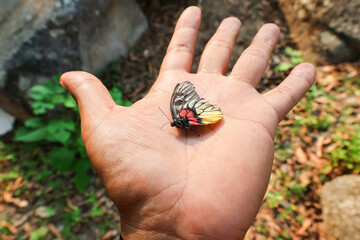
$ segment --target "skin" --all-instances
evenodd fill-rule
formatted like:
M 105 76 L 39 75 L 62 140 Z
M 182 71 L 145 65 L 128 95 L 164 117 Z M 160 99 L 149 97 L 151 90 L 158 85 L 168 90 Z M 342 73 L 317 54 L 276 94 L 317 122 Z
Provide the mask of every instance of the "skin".
M 242 239 L 258 212 L 268 184 L 273 158 L 273 142 L 277 124 L 303 96 L 313 83 L 315 78 L 315 69 L 310 63 L 299 64 L 279 86 L 263 94 L 256 91 L 254 87 L 258 84 L 267 67 L 270 56 L 279 36 L 279 28 L 273 24 L 265 24 L 258 32 L 250 46 L 243 52 L 229 75 L 225 76 L 235 40 L 240 30 L 241 23 L 237 18 L 231 17 L 223 20 L 217 31 L 210 40 L 203 52 L 197 73 L 190 73 L 194 52 L 194 47 L 201 17 L 200 10 L 196 7 L 189 7 L 183 12 L 178 21 L 158 78 L 146 97 L 129 107 L 116 106 L 108 91 L 95 76 L 84 72 L 69 72 L 62 75 L 61 84 L 71 92 L 80 108 L 82 137 L 89 157 L 121 216 L 122 234 L 125 240 L 134 239 Z M 167 121 L 158 106 L 170 117 L 169 101 L 176 84 L 186 80 L 193 82 L 199 95 L 220 107 L 224 115 L 223 119 L 216 124 L 191 128 L 191 130 L 181 130 L 167 125 L 160 130 L 161 126 Z

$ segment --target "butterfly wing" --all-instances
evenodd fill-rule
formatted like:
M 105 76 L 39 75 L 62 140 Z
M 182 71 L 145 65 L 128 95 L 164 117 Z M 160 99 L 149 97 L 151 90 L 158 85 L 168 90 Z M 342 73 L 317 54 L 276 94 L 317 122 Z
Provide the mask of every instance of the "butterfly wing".
M 186 103 L 187 103 L 192 100 L 199 98 L 199 95 L 195 92 L 195 88 L 192 83 L 188 81 L 184 81 L 184 82 L 177 84 L 172 95 L 170 105 L 172 117 L 174 119 L 179 117 L 180 115 L 180 111 L 185 108 Z
M 207 102 L 196 93 L 194 85 L 188 81 L 184 81 L 184 82 L 177 84 L 172 95 L 170 105 L 172 117 L 174 119 L 181 117 L 187 117 L 191 125 L 205 125 L 214 123 L 220 120 L 223 116 L 221 110 L 217 107 Z

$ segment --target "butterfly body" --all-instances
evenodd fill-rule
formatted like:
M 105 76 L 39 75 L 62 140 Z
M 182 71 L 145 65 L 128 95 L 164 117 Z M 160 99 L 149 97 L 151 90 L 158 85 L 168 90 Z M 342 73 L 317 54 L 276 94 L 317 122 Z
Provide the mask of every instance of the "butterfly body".
M 195 88 L 191 82 L 186 81 L 181 83 L 177 84 L 172 95 L 170 105 L 171 112 L 173 120 L 171 126 L 183 129 L 189 128 L 194 125 L 205 125 L 215 123 L 222 118 L 222 113 L 220 109 L 212 105 L 207 102 L 196 93 Z

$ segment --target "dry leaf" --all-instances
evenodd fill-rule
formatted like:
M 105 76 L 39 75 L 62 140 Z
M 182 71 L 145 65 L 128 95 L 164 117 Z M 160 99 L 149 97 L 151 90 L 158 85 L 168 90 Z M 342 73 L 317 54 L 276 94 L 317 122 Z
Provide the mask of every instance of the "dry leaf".
M 3 234 L 1 234 L 0 237 L 1 240 L 14 240 L 16 236 L 11 236 Z
M 36 207 L 35 214 L 36 216 L 42 218 L 47 218 L 55 214 L 54 213 L 54 212 L 49 211 L 48 209 L 49 208 L 45 206 L 41 206 L 37 208 Z
M 335 71 L 336 69 L 337 68 L 333 65 L 328 65 L 320 67 L 320 71 L 323 73 L 331 73 Z
M 3 221 L 0 222 L 0 225 L 8 229 L 11 233 L 12 234 L 14 235 L 17 234 L 18 231 L 14 226 L 7 222 L 3 220 Z
M 67 206 L 71 209 L 75 208 L 74 207 L 74 204 L 72 202 L 69 198 L 66 198 L 66 200 Z
M 33 229 L 29 223 L 30 222 L 26 222 L 23 226 L 23 228 L 27 233 L 31 233 L 33 230 Z
M 21 176 L 17 178 L 14 183 L 11 189 L 13 191 L 22 186 L 24 184 L 21 184 L 22 178 Z
M 311 182 L 310 177 L 311 179 L 312 172 L 307 170 L 303 170 L 305 171 L 302 171 L 299 177 L 301 185 L 304 187 L 308 186 Z
M 106 240 L 117 236 L 118 235 L 118 231 L 114 229 L 115 230 L 111 230 L 109 231 L 105 234 L 104 235 L 102 238 L 102 240 Z
M 298 161 L 298 162 L 303 163 L 305 164 L 307 161 L 307 157 L 305 153 L 301 147 L 299 146 L 295 148 L 294 153 Z
M 294 123 L 294 120 L 292 119 L 288 119 L 290 120 L 282 120 L 279 124 L 279 126 L 286 126 L 290 125 Z
M 49 230 L 56 238 L 61 239 L 62 237 L 60 233 L 56 227 L 52 224 L 49 224 L 48 227 Z
M 336 142 L 332 144 L 327 147 L 326 146 L 325 152 L 329 153 L 337 148 L 338 148 L 338 146 L 342 143 L 338 142 Z
M 296 235 L 303 235 L 308 228 L 312 225 L 313 221 L 312 219 L 308 218 L 306 218 L 303 222 L 302 226 L 296 231 Z
M 13 198 L 11 193 L 7 192 L 5 193 L 3 193 L 3 200 L 7 203 L 11 203 L 21 208 L 27 207 L 28 206 L 28 202 L 29 201 L 25 200 L 18 198 Z
M 320 158 L 322 157 L 322 154 L 324 142 L 325 137 L 322 135 L 320 135 L 316 142 L 315 146 L 316 148 L 316 156 Z

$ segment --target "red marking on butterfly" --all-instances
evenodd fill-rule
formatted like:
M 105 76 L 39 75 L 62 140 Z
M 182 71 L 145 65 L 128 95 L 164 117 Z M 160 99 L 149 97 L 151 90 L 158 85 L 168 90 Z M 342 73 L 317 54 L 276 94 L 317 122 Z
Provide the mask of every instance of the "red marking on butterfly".
M 216 122 L 222 118 L 222 113 L 220 109 L 208 103 L 196 93 L 195 88 L 191 82 L 186 81 L 181 83 L 177 84 L 172 95 L 170 105 L 171 112 L 173 120 L 171 126 L 183 129 L 185 128 L 189 128 L 194 125 L 204 125 L 211 124 Z

